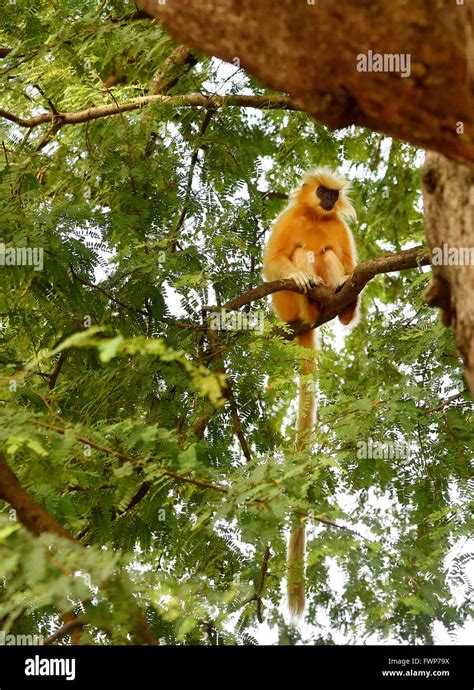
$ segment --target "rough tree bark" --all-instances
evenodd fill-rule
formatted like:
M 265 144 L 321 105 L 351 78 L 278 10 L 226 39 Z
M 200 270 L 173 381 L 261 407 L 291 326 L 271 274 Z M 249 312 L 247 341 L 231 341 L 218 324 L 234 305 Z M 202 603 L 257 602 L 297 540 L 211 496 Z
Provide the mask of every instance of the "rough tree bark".
M 139 6 L 162 22 L 179 42 L 230 62 L 239 60 L 242 67 L 271 87 L 288 93 L 303 105 L 305 110 L 333 129 L 355 124 L 367 127 L 442 153 L 451 158 L 474 161 L 474 110 L 471 101 L 474 53 L 472 33 L 473 0 L 435 2 L 430 0 L 340 0 L 333 2 L 322 0 L 232 0 L 168 0 L 161 4 L 156 0 L 139 0 Z M 357 70 L 357 56 L 370 50 L 382 54 L 410 54 L 410 78 L 393 72 L 361 72 Z M 460 135 L 458 122 L 463 124 L 464 133 Z
M 335 130 L 355 123 L 442 154 L 446 157 L 428 154 L 424 188 L 426 231 L 430 247 L 448 245 L 468 248 L 474 246 L 473 210 L 474 114 L 474 0 L 453 0 L 449 2 L 422 0 L 342 0 L 335 2 L 281 0 L 276 4 L 271 0 L 167 0 L 163 5 L 156 0 L 139 0 L 138 5 L 150 15 L 159 18 L 179 42 L 243 67 L 269 86 L 286 93 L 317 119 Z M 452 324 L 470 388 L 474 394 L 474 269 L 473 265 L 461 267 L 443 266 L 434 268 L 433 283 L 427 294 L 428 303 L 442 308 L 443 322 Z M 403 78 L 400 73 L 383 71 L 364 72 L 357 69 L 358 57 L 370 50 L 373 54 L 410 56 L 410 77 Z
M 474 393 L 474 264 L 464 264 L 469 252 L 471 262 L 474 251 L 473 243 L 474 227 L 474 166 L 459 165 L 436 153 L 427 152 L 423 177 L 423 189 L 425 224 L 425 230 L 431 250 L 436 249 L 445 253 L 448 260 L 448 265 L 438 265 L 433 261 L 432 281 L 425 295 L 427 303 L 441 308 L 443 324 L 447 325 L 452 324 L 459 350 L 464 362 L 466 378 L 472 392 Z M 449 265 L 452 259 L 454 265 Z

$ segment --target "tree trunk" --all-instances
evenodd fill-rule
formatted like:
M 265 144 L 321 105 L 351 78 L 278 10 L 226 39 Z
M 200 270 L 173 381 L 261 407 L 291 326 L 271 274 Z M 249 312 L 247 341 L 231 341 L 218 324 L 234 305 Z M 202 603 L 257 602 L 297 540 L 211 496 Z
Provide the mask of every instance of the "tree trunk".
M 443 323 L 452 325 L 457 344 L 465 366 L 465 375 L 472 393 L 474 394 L 474 191 L 474 166 L 458 164 L 439 154 L 427 152 L 423 178 L 423 186 L 425 229 L 432 256 L 432 264 L 433 274 L 432 281 L 426 292 L 426 301 L 432 306 L 441 307 Z

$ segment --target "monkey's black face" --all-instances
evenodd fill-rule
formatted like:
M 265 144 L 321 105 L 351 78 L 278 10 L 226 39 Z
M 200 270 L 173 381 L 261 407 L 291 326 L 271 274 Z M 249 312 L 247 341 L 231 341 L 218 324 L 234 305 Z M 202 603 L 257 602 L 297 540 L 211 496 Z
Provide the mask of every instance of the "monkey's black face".
M 322 186 L 319 186 L 316 191 L 316 193 L 320 200 L 320 204 L 323 209 L 330 212 L 333 208 L 339 197 L 339 191 Z

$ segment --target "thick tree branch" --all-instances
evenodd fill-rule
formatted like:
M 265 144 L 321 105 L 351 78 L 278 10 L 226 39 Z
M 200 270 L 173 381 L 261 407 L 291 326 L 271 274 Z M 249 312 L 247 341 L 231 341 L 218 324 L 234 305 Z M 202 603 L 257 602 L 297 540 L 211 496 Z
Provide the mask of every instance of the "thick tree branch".
M 336 317 L 340 312 L 354 300 L 372 278 L 379 274 L 415 268 L 431 264 L 426 248 L 422 245 L 393 254 L 385 255 L 364 261 L 358 264 L 351 277 L 340 291 L 336 293 L 330 288 L 323 286 L 312 289 L 308 296 L 318 302 L 322 308 L 317 323 L 310 327 L 316 327 L 322 325 Z M 300 288 L 290 279 L 265 282 L 220 306 L 203 306 L 203 312 L 235 311 L 258 300 L 262 299 L 275 292 L 283 290 L 301 293 Z M 207 331 L 209 327 L 205 324 L 181 321 L 162 317 L 163 322 L 178 328 L 197 331 Z M 79 278 L 74 272 L 73 276 L 85 285 L 98 290 L 111 301 L 127 309 L 143 314 L 143 310 L 133 308 L 118 300 L 101 287 Z M 291 339 L 298 333 L 308 329 L 308 325 L 296 322 L 291 324 L 289 330 L 276 329 L 286 339 Z
M 420 267 L 430 263 L 427 251 L 423 246 L 419 246 L 393 254 L 386 255 L 364 261 L 358 264 L 350 278 L 339 292 L 335 293 L 332 289 L 325 286 L 313 288 L 307 295 L 319 303 L 321 310 L 318 321 L 310 327 L 317 327 L 333 319 L 347 306 L 353 302 L 368 282 L 378 274 Z M 265 283 L 227 302 L 220 307 L 216 306 L 205 307 L 204 310 L 209 312 L 230 311 L 236 310 L 255 301 L 282 290 L 301 293 L 301 290 L 292 279 L 285 279 Z M 291 337 L 297 333 L 308 329 L 308 324 L 291 323 L 292 333 Z
M 322 308 L 315 326 L 319 326 L 333 319 L 358 296 L 368 282 L 377 275 L 391 272 L 416 268 L 431 264 L 426 248 L 422 246 L 418 246 L 412 249 L 402 251 L 395 254 L 387 255 L 364 261 L 357 265 L 351 277 L 337 294 L 327 288 L 322 298 L 316 292 L 321 288 L 315 288 L 309 295 L 321 303 Z
M 465 373 L 472 395 L 474 394 L 474 273 L 471 258 L 462 258 L 465 252 L 471 253 L 474 242 L 474 165 L 458 165 L 435 153 L 428 151 L 422 176 L 423 199 L 425 222 L 425 230 L 431 252 L 444 254 L 447 250 L 449 257 L 433 260 L 432 280 L 425 293 L 425 300 L 431 307 L 440 307 L 442 322 L 446 325 L 451 325 L 465 369 Z
M 356 124 L 440 152 L 453 159 L 474 161 L 474 121 L 472 103 L 473 52 L 472 48 L 473 0 L 437 2 L 430 0 L 375 0 L 365 1 L 341 0 L 334 2 L 279 0 L 277 13 L 273 0 L 220 0 L 217 4 L 207 0 L 179 1 L 137 0 L 139 7 L 161 21 L 176 40 L 185 45 L 232 63 L 238 58 L 242 67 L 271 88 L 289 94 L 317 119 L 333 129 Z M 375 54 L 388 62 L 382 69 L 370 62 Z
M 75 542 L 74 536 L 59 523 L 21 487 L 16 476 L 10 468 L 4 454 L 0 452 L 0 499 L 6 501 L 16 512 L 17 519 L 33 534 L 37 536 L 46 532 L 52 533 L 69 540 Z M 136 634 L 142 644 L 156 644 L 156 640 L 143 615 L 141 609 L 133 605 L 133 614 L 136 618 Z M 61 614 L 65 624 L 70 626 L 71 637 L 75 643 L 80 643 L 80 631 L 84 624 L 77 622 L 78 618 L 74 612 L 70 611 Z
M 164 106 L 175 107 L 201 107 L 209 109 L 216 109 L 220 107 L 246 107 L 264 110 L 301 110 L 288 96 L 264 96 L 246 95 L 224 96 L 193 94 L 170 96 L 158 94 L 138 97 L 125 103 L 94 106 L 79 111 L 52 113 L 45 113 L 26 119 L 19 117 L 5 109 L 0 109 L 0 116 L 22 127 L 32 128 L 48 122 L 60 123 L 61 126 L 78 124 L 139 109 L 151 103 L 156 102 Z
M 49 532 L 70 540 L 74 542 L 74 537 L 39 504 L 23 490 L 16 476 L 10 468 L 4 454 L 0 452 L 0 499 L 5 501 L 15 510 L 17 519 L 33 534 L 37 536 L 45 532 Z M 62 614 L 63 621 L 74 629 L 71 633 L 71 638 L 74 644 L 78 644 L 80 640 L 80 633 L 81 626 L 76 625 L 78 619 L 74 612 L 69 611 Z
M 16 512 L 18 520 L 34 535 L 39 535 L 46 531 L 74 541 L 73 536 L 48 513 L 30 496 L 21 487 L 16 476 L 10 468 L 4 454 L 0 452 L 0 498 L 8 503 Z

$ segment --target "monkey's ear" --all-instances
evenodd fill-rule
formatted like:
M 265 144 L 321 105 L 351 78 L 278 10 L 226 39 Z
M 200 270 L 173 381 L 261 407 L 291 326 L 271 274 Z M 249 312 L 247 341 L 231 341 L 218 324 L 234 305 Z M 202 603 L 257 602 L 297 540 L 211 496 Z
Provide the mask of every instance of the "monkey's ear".
M 306 182 L 304 182 L 302 186 L 302 188 L 306 188 L 310 185 Z

